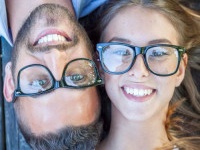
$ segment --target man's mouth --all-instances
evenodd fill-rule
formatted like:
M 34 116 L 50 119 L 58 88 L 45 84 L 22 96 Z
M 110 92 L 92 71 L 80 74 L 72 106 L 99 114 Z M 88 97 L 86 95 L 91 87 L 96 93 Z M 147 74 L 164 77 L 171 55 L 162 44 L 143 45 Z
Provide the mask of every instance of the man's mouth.
M 54 41 L 55 42 L 63 42 L 67 41 L 65 37 L 57 34 L 51 34 L 44 36 L 37 41 L 37 44 L 40 44 L 52 42 Z
M 42 44 L 55 44 L 55 42 L 59 43 L 68 42 L 72 40 L 65 32 L 62 32 L 54 29 L 50 29 L 50 30 L 43 31 L 43 32 L 39 34 L 34 43 L 34 46 Z
M 142 97 L 150 95 L 153 93 L 153 89 L 139 89 L 127 87 L 124 87 L 124 91 L 128 94 L 138 97 Z

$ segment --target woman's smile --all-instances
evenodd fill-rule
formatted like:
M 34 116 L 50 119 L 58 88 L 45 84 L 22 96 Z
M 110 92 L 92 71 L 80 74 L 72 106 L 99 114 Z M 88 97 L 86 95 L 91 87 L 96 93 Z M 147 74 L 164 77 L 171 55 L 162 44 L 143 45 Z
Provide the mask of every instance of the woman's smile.
M 142 102 L 150 100 L 154 94 L 155 94 L 156 90 L 151 88 L 136 88 L 125 86 L 121 88 L 123 89 L 122 90 L 124 94 L 128 99 L 129 100 L 137 102 Z

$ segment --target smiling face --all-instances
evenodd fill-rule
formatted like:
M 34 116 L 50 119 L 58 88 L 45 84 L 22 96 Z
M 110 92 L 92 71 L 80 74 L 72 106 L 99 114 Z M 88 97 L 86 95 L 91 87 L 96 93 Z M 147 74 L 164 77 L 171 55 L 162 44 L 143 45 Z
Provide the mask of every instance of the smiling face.
M 112 102 L 112 116 L 122 115 L 124 118 L 137 121 L 146 120 L 154 118 L 161 119 L 165 118 L 169 103 L 173 95 L 175 87 L 179 85 L 182 80 L 184 76 L 184 71 L 185 67 L 182 61 L 177 73 L 171 76 L 163 77 L 157 76 L 148 71 L 144 63 L 143 57 L 142 55 L 138 55 L 134 64 L 132 68 L 128 72 L 121 75 L 113 75 L 105 73 L 105 85 L 107 93 Z M 120 10 L 111 20 L 103 32 L 103 42 L 120 42 L 133 45 L 141 47 L 156 44 L 164 44 L 179 45 L 178 40 L 178 34 L 175 29 L 170 22 L 163 15 L 159 13 L 154 10 L 144 8 L 136 6 L 129 6 Z
M 11 101 L 13 92 L 17 86 L 16 80 L 19 70 L 25 66 L 32 64 L 40 64 L 46 66 L 52 73 L 56 80 L 60 80 L 65 66 L 69 61 L 78 58 L 87 58 L 92 59 L 91 54 L 91 48 L 90 43 L 84 31 L 80 26 L 64 7 L 56 5 L 42 5 L 35 9 L 19 32 L 16 41 L 14 50 L 15 52 L 12 62 L 12 71 L 14 75 L 14 81 L 12 81 L 11 72 L 7 70 L 6 81 L 10 80 L 10 84 L 6 82 L 4 88 L 4 94 L 7 100 Z M 74 89 L 60 88 L 46 94 L 35 97 L 19 97 L 15 103 L 15 107 L 20 123 L 25 125 L 36 135 L 48 133 L 53 133 L 65 127 L 72 126 L 81 126 L 90 124 L 94 122 L 98 119 L 100 107 L 99 104 L 99 99 L 97 91 L 95 87 L 89 87 L 91 88 L 79 89 Z

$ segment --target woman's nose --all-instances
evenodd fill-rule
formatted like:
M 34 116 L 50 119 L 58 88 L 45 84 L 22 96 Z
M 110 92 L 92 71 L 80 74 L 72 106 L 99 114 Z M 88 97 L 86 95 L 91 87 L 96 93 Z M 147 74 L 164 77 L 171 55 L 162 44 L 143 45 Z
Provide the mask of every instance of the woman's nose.
M 136 59 L 131 69 L 129 70 L 128 74 L 132 76 L 134 76 L 138 78 L 147 77 L 149 75 L 149 71 L 146 66 L 144 62 L 143 55 L 139 54 L 141 55 L 137 55 L 135 59 Z

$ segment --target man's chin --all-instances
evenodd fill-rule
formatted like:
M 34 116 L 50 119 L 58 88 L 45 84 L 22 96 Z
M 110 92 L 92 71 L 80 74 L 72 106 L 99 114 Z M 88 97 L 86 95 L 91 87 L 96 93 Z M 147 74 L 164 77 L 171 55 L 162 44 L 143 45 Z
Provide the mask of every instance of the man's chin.
M 73 126 L 69 127 L 65 127 L 54 133 L 48 133 L 37 135 L 34 134 L 30 132 L 30 129 L 20 124 L 19 124 L 21 132 L 24 137 L 26 141 L 30 146 L 31 148 L 39 150 L 40 149 L 44 150 L 45 149 L 52 149 L 61 150 L 65 149 L 76 150 L 80 149 L 81 150 L 90 150 L 94 149 L 99 142 L 101 137 L 102 131 L 102 122 L 96 120 L 90 124 L 84 126 L 80 126 L 74 127 Z

